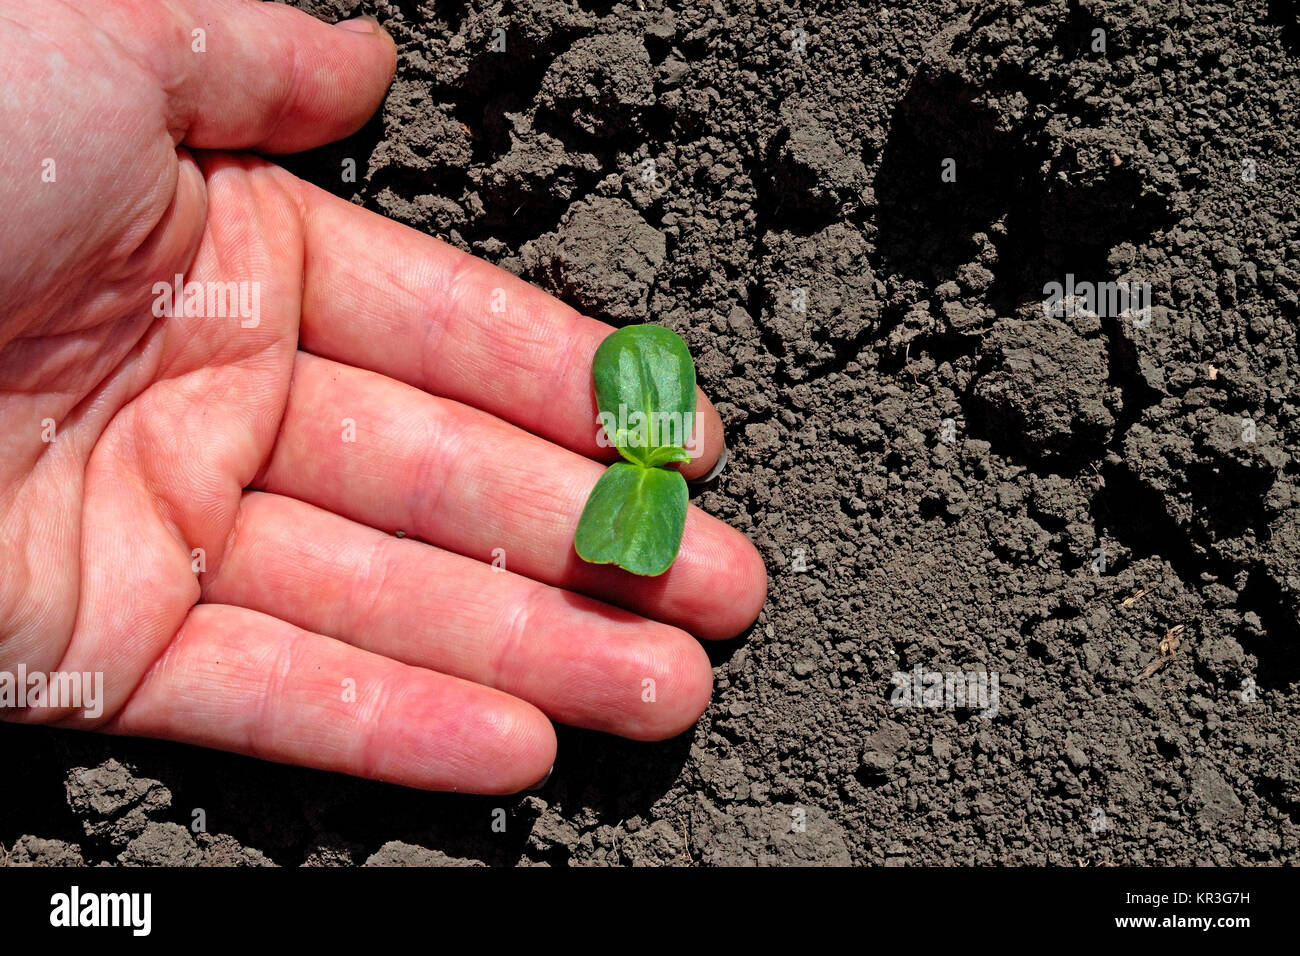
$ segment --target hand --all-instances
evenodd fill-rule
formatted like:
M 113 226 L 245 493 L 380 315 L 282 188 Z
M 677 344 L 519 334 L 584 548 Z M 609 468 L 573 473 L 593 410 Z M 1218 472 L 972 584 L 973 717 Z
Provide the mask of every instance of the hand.
M 602 471 L 589 369 L 596 345 L 610 330 L 488 264 L 311 186 L 244 150 L 283 154 L 353 133 L 379 105 L 396 65 L 392 39 L 364 23 L 341 29 L 280 5 L 240 0 L 0 0 L 0 134 L 5 156 L 0 198 L 0 598 L 0 673 L 103 673 L 99 708 L 34 706 L 2 712 L 13 719 L 176 740 L 426 788 L 509 793 L 537 783 L 555 762 L 554 720 L 640 739 L 663 739 L 691 727 L 711 695 L 710 661 L 694 638 L 730 638 L 754 621 L 767 583 L 759 554 L 741 534 L 692 507 L 677 564 L 654 580 L 580 562 L 571 539 L 587 494 Z M 157 316 L 178 273 L 206 295 L 202 307 L 173 317 Z M 704 453 L 687 474 L 707 471 L 723 447 L 720 419 L 705 400 Z M 208 293 L 238 292 L 226 317 Z

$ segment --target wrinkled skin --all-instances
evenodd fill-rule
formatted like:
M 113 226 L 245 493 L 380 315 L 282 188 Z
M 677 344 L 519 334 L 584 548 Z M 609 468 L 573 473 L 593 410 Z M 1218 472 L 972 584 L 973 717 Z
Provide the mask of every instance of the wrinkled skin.
M 382 30 L 325 25 L 292 8 L 243 0 L 0 0 L 0 140 L 6 145 L 0 200 L 0 568 L 0 672 L 102 672 L 102 713 L 40 705 L 0 711 L 8 719 L 158 737 L 433 789 L 511 793 L 536 783 L 554 766 L 554 720 L 648 740 L 687 730 L 708 704 L 712 671 L 698 639 L 730 638 L 753 622 L 767 583 L 760 558 L 745 537 L 692 507 L 677 564 L 651 581 L 580 562 L 571 546 L 577 518 L 610 453 L 596 442 L 591 356 L 608 329 L 486 263 L 310 186 L 256 155 L 298 151 L 351 134 L 378 108 L 395 67 L 395 46 Z M 258 291 L 258 314 L 156 316 L 156 282 L 243 283 Z M 683 470 L 703 474 L 722 451 L 721 422 L 704 397 L 703 454 Z

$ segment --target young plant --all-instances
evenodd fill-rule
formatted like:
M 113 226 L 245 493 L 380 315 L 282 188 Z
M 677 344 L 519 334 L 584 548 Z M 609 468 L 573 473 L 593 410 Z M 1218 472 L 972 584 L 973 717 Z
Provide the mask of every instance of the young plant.
M 680 547 L 688 505 L 688 490 L 681 472 L 663 466 L 692 458 L 686 449 L 695 420 L 696 400 L 695 368 L 686 345 L 678 335 L 664 327 L 649 324 L 625 327 L 611 334 L 598 347 L 592 365 L 597 404 L 604 431 L 625 460 L 611 465 L 593 488 L 577 526 L 574 542 L 579 557 L 592 564 L 614 564 L 637 575 L 658 576 L 671 567 Z

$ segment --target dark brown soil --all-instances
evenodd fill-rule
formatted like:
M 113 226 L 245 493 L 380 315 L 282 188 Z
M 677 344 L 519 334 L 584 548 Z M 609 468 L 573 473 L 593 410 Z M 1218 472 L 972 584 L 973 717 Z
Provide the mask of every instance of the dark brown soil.
M 288 162 L 301 175 L 525 275 L 597 317 L 665 323 L 686 337 L 730 433 L 731 466 L 697 503 L 753 537 L 773 576 L 769 605 L 746 639 L 714 648 L 715 702 L 691 735 L 655 746 L 564 730 L 553 779 L 535 796 L 487 799 L 431 795 L 174 746 L 4 725 L 0 745 L 19 771 L 0 821 L 10 862 L 473 863 L 1233 864 L 1295 862 L 1300 831 L 1300 401 L 1298 397 L 1300 20 L 1282 1 L 1134 3 L 1114 0 L 788 4 L 784 2 L 301 0 L 324 18 L 373 11 L 398 39 L 402 63 L 382 115 L 352 140 Z M 984 670 L 1000 676 L 997 714 L 891 706 L 892 674 L 922 670 Z M 1126 316 L 1044 316 L 1044 284 L 1074 280 L 1150 282 L 1154 308 L 1145 328 Z M 1152 677 L 1136 679 L 1177 626 L 1182 644 Z M 344 158 L 357 160 L 359 183 L 339 180 Z M 505 29 L 506 52 L 490 50 L 495 28 Z M 505 833 L 492 830 L 494 808 L 506 810 Z M 208 833 L 190 830 L 201 807 Z

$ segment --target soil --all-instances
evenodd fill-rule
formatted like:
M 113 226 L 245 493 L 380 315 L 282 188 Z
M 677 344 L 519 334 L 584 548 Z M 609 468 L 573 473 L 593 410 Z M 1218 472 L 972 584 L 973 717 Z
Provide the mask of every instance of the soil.
M 1280 0 L 1144 3 L 1111 0 L 842 2 L 733 4 L 653 0 L 301 0 L 325 19 L 374 12 L 399 41 L 401 66 L 381 116 L 350 140 L 286 162 L 303 176 L 536 281 L 579 308 L 614 322 L 659 321 L 684 335 L 729 431 L 731 464 L 695 501 L 752 537 L 773 577 L 768 605 L 749 635 L 712 647 L 715 700 L 692 733 L 654 746 L 561 728 L 558 767 L 540 792 L 509 799 L 434 795 L 164 744 L 3 725 L 0 746 L 19 772 L 0 817 L 0 841 L 11 863 L 424 864 L 1254 864 L 1295 862 L 1300 831 L 1300 400 L 1298 396 L 1300 19 Z M 997 674 L 997 712 L 892 705 L 892 676 L 916 669 Z M 1150 317 L 1044 314 L 1045 283 L 1149 282 Z M 356 159 L 357 183 L 341 181 L 344 159 Z

